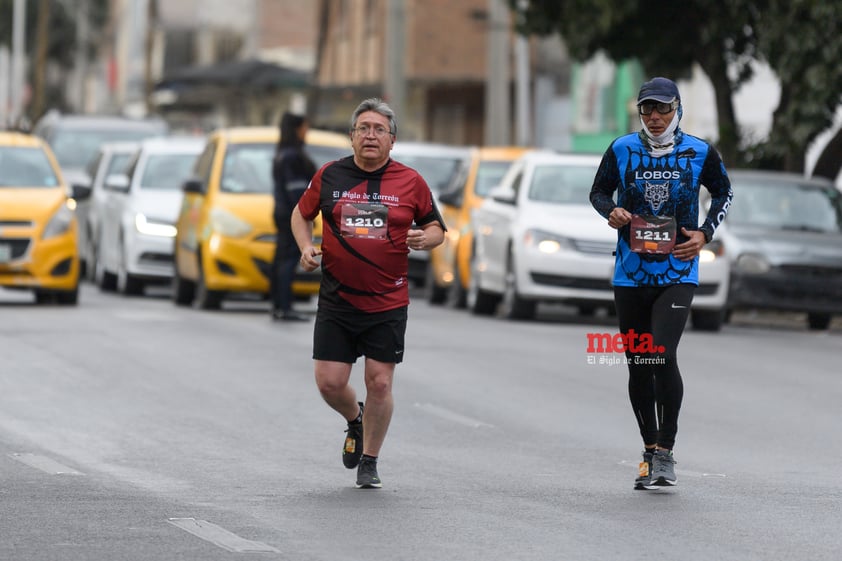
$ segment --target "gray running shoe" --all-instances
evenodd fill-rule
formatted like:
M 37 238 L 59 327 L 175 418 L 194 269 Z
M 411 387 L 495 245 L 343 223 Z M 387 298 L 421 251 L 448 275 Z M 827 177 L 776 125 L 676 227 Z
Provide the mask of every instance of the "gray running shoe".
M 377 461 L 365 458 L 359 462 L 356 485 L 356 488 L 368 489 L 371 488 L 381 488 L 382 484 L 377 471 Z
M 672 451 L 658 450 L 654 454 L 652 462 L 651 483 L 649 488 L 669 486 L 675 486 L 677 482 L 674 466 L 676 462 L 673 455 Z
M 362 422 L 357 423 L 349 422 L 346 431 L 346 436 L 344 440 L 342 456 L 344 466 L 349 469 L 357 467 L 363 452 L 363 426 Z M 362 402 L 358 402 L 360 409 L 360 416 L 362 416 L 364 406 Z
M 639 465 L 639 470 L 637 478 L 635 479 L 634 490 L 645 490 L 651 483 L 652 464 L 653 452 L 644 450 L 642 454 L 642 460 Z

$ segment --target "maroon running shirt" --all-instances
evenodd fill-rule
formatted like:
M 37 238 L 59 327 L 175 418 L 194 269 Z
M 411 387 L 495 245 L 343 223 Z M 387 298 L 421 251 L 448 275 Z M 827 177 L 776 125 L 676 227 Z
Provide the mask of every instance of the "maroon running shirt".
M 420 226 L 437 220 L 445 228 L 426 181 L 415 170 L 393 160 L 372 173 L 358 168 L 350 156 L 325 165 L 317 172 L 297 205 L 304 219 L 313 220 L 321 211 L 323 220 L 322 261 L 322 279 L 318 305 L 324 309 L 345 310 L 350 308 L 366 312 L 381 312 L 409 305 L 407 232 L 414 223 Z

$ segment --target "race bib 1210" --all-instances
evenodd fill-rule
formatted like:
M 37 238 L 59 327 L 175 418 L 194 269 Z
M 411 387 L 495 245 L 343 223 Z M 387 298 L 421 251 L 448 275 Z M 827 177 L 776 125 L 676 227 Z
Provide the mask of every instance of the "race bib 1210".
M 386 239 L 388 228 L 388 207 L 382 204 L 366 203 L 346 203 L 341 206 L 341 232 L 343 236 L 360 238 L 381 239 Z

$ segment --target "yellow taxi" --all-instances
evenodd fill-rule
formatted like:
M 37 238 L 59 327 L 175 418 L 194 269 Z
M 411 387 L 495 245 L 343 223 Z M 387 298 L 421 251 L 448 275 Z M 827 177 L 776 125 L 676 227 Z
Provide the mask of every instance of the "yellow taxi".
M 174 252 L 175 270 L 172 298 L 177 305 L 194 304 L 203 309 L 218 309 L 228 294 L 268 296 L 270 288 L 270 273 L 275 247 L 276 231 L 273 220 L 273 196 L 272 163 L 279 136 L 278 127 L 234 127 L 217 130 L 209 136 L 206 147 L 196 162 L 193 178 L 184 183 L 181 209 L 177 220 Z M 310 128 L 305 139 L 306 150 L 317 166 L 351 154 L 350 140 L 347 135 Z M 293 284 L 294 295 L 307 298 L 318 293 L 321 272 L 305 273 L 300 269 Z M 317 221 L 316 239 L 321 237 L 320 222 Z
M 472 250 L 471 216 L 475 208 L 479 206 L 492 188 L 499 184 L 512 162 L 530 149 L 523 147 L 507 147 L 483 147 L 473 148 L 467 177 L 462 189 L 439 195 L 440 209 L 448 229 L 443 243 L 430 252 L 429 278 L 425 284 L 428 300 L 433 304 L 441 304 L 449 299 L 455 307 L 465 307 L 466 297 L 470 276 L 470 262 Z
M 21 133 L 0 131 L 0 286 L 34 291 L 36 303 L 78 304 L 79 264 L 77 242 L 78 228 L 74 210 L 75 204 L 62 177 L 58 163 L 48 145 L 38 137 Z

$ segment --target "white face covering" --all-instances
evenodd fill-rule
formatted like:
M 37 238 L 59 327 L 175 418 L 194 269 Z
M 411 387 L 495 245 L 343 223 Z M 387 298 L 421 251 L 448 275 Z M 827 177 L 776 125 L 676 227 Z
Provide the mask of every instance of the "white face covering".
M 657 157 L 671 153 L 674 147 L 674 135 L 680 119 L 679 115 L 680 111 L 676 111 L 669 125 L 661 135 L 655 136 L 648 130 L 641 116 L 639 118 L 645 134 L 650 141 L 648 148 L 651 155 Z

